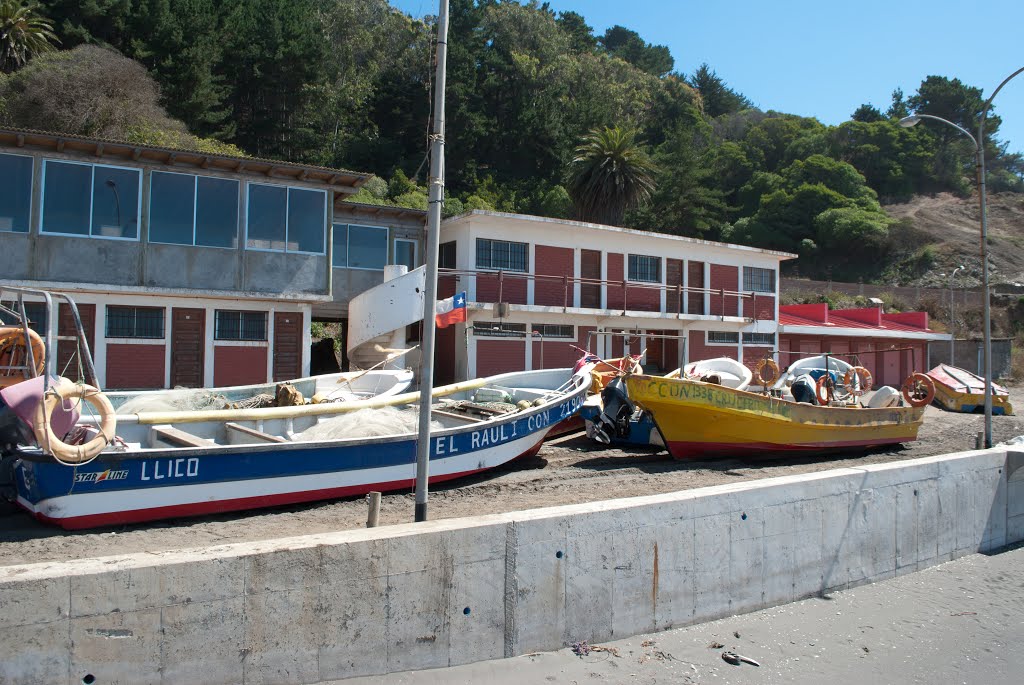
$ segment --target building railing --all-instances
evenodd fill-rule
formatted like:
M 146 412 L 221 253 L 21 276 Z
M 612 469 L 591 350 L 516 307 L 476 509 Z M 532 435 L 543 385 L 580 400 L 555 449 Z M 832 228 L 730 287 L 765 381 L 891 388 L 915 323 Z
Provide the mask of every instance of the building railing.
M 438 279 L 454 278 L 461 282 L 477 278 L 477 300 L 480 300 L 480 279 L 497 279 L 497 296 L 495 301 L 536 306 L 560 306 L 565 310 L 571 308 L 620 310 L 625 314 L 631 311 L 653 312 L 678 316 L 693 315 L 733 316 L 751 319 L 774 319 L 776 294 L 690 286 L 647 283 L 624 280 L 612 280 L 503 271 L 462 270 L 441 268 L 438 273 Z M 540 283 L 561 289 L 561 303 L 552 302 L 549 289 L 539 303 L 536 288 Z M 529 297 L 527 289 L 515 285 L 534 283 L 533 298 Z M 505 297 L 514 286 L 516 292 L 512 296 L 523 301 L 513 301 Z M 596 294 L 592 289 L 588 298 L 584 293 L 585 288 L 597 288 Z M 580 297 L 576 297 L 576 285 L 580 285 Z

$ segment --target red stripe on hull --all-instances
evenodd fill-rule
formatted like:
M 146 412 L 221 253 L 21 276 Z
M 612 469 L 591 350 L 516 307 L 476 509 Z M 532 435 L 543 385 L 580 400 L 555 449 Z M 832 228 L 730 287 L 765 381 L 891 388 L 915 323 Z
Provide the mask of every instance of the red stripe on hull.
M 883 440 L 832 441 L 821 443 L 811 443 L 784 445 L 773 443 L 723 443 L 677 442 L 667 443 L 667 449 L 675 459 L 688 459 L 712 456 L 745 456 L 761 454 L 798 451 L 803 452 L 815 450 L 819 451 L 880 446 L 914 441 L 917 437 L 908 437 Z
M 59 526 L 67 530 L 75 530 L 146 522 L 174 518 L 180 518 L 257 509 L 362 495 L 372 491 L 385 492 L 413 488 L 416 479 L 404 479 L 385 483 L 365 484 L 325 489 L 213 501 L 209 501 L 133 510 L 60 518 L 50 517 L 37 512 L 29 512 L 38 520 Z M 429 483 L 434 484 L 479 473 L 489 469 L 476 469 L 468 471 L 429 477 Z M 520 456 L 533 456 L 540 448 L 539 442 L 536 447 Z

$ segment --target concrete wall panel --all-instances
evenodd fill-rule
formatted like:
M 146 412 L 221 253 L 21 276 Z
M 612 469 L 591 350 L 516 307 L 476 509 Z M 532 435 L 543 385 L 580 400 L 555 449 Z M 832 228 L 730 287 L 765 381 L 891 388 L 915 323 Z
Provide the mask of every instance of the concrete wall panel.
M 750 482 L 661 495 L 499 515 L 324 534 L 218 548 L 0 568 L 0 682 L 80 682 L 87 674 L 102 682 L 203 682 L 297 683 L 443 666 L 560 647 L 581 640 L 599 641 L 735 614 L 910 572 L 953 557 L 1018 541 L 1024 537 L 1024 467 L 1016 464 L 1009 482 L 1007 453 L 993 450 Z

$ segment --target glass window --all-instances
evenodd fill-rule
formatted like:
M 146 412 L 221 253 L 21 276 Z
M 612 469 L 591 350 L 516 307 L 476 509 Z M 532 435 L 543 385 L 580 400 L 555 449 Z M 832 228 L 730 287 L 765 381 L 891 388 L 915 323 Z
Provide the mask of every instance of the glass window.
M 743 267 L 743 290 L 747 292 L 751 292 L 775 293 L 775 270 L 755 267 Z
M 0 154 L 0 185 L 0 231 L 27 233 L 29 229 L 33 181 L 33 159 L 27 156 Z
M 439 249 L 438 264 L 439 268 L 455 269 L 457 262 L 457 245 L 456 241 L 451 241 L 440 244 Z
M 141 171 L 132 169 L 44 160 L 44 187 L 42 229 L 43 233 L 50 233 L 130 239 L 138 239 L 138 227 L 140 206 L 139 199 Z
M 262 312 L 215 310 L 215 340 L 267 341 L 267 312 Z
M 150 186 L 149 237 L 150 242 L 190 245 L 194 245 L 195 191 L 195 176 L 154 171 L 151 176 Z
M 524 243 L 484 239 L 477 239 L 477 268 L 513 271 L 520 272 L 526 272 L 528 268 L 527 251 L 528 245 Z
M 92 169 L 90 165 L 68 163 L 44 160 L 44 189 L 42 227 L 42 232 L 88 236 L 90 232 L 90 219 L 92 184 Z
M 92 235 L 104 237 L 138 239 L 139 189 L 139 179 L 140 173 L 136 170 L 115 168 L 96 165 L 93 169 Z
M 652 256 L 636 255 L 630 254 L 628 257 L 628 280 L 638 282 L 661 283 L 660 269 L 661 261 L 660 257 Z
M 24 301 L 24 306 L 30 329 L 43 336 L 46 334 L 47 316 L 45 303 Z M 0 302 L 0 306 L 10 309 L 13 314 L 2 312 L 3 325 L 21 327 L 21 311 L 19 301 L 15 300 Z
M 287 207 L 287 191 L 284 187 L 250 184 L 248 188 L 248 210 L 247 247 L 252 248 L 284 251 L 286 247 L 287 223 L 288 214 Z
M 326 194 L 320 191 L 314 191 L 291 188 L 288 192 L 288 251 L 294 251 L 318 254 L 324 254 L 324 238 L 325 228 Z
M 348 225 L 348 267 L 353 268 L 382 270 L 387 263 L 388 255 L 388 228 L 379 227 Z
M 733 344 L 737 344 L 739 340 L 739 334 L 735 332 L 707 331 L 707 342 L 710 343 Z
M 549 324 L 533 324 L 531 330 L 536 333 L 545 338 L 556 338 L 575 339 L 574 327 L 571 325 Z
M 256 184 L 248 184 L 248 207 L 247 248 L 324 254 L 324 239 L 326 220 L 326 192 Z
M 417 254 L 417 242 L 404 239 L 396 239 L 394 249 L 395 256 L 393 264 L 403 265 L 407 266 L 410 271 L 416 268 Z
M 771 333 L 755 333 L 745 332 L 743 335 L 743 344 L 752 344 L 774 346 L 775 344 L 775 334 Z
M 195 245 L 211 247 L 236 248 L 238 232 L 238 204 L 239 182 L 234 180 L 199 176 L 196 183 L 196 212 Z
M 164 324 L 165 312 L 163 308 L 147 307 L 113 306 L 106 306 L 106 338 L 136 338 L 159 339 L 164 338 Z
M 334 267 L 346 267 L 348 260 L 348 224 L 333 224 L 332 246 L 333 244 L 332 262 Z

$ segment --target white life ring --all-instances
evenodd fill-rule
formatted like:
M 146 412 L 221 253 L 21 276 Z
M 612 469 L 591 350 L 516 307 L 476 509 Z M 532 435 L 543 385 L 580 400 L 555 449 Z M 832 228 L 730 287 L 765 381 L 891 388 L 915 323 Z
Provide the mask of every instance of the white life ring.
M 64 379 L 59 383 L 51 386 L 39 404 L 33 424 L 33 430 L 38 445 L 58 461 L 70 465 L 81 465 L 93 459 L 115 438 L 116 428 L 116 413 L 110 402 L 101 391 L 90 385 L 73 383 Z M 61 436 L 54 435 L 51 423 L 51 417 L 58 402 L 63 402 L 70 399 L 77 399 L 87 402 L 95 408 L 99 415 L 99 434 L 91 440 L 81 445 L 70 445 L 62 441 Z

